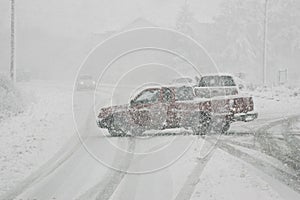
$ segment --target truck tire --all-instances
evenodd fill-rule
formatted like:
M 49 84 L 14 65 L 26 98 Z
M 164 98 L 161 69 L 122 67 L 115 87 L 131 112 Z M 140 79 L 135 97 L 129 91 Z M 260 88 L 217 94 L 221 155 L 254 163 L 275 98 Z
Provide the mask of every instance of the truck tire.
M 145 130 L 145 128 L 141 126 L 136 125 L 132 127 L 130 131 L 132 134 L 132 136 L 138 136 L 142 135 Z
M 193 134 L 196 135 L 205 135 L 209 133 L 211 129 L 210 124 L 206 124 L 204 125 L 200 126 L 202 125 L 196 127 L 192 127 Z
M 123 115 L 119 114 L 114 114 L 111 119 L 111 123 L 109 129 L 108 127 L 108 132 L 109 132 L 111 136 L 116 137 L 121 137 L 126 135 L 128 131 L 127 125 Z
M 212 128 L 215 133 L 220 134 L 227 134 L 230 127 L 230 121 L 223 121 L 218 123 L 213 123 L 212 122 L 213 126 Z
M 126 133 L 122 131 L 110 128 L 109 127 L 108 131 L 112 137 L 123 137 L 128 133 Z
M 194 135 L 204 135 L 208 134 L 211 130 L 211 119 L 210 114 L 206 113 L 202 113 L 199 117 L 198 115 L 198 122 L 192 126 L 192 130 Z
M 228 121 L 226 121 L 223 126 L 221 131 L 223 135 L 224 134 L 228 134 L 228 130 L 230 129 L 230 122 Z

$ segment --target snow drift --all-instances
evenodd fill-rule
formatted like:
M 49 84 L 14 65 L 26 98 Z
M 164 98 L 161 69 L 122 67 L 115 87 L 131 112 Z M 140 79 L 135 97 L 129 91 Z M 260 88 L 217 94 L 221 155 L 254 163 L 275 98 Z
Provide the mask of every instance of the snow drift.
M 20 91 L 15 87 L 14 83 L 10 80 L 4 75 L 0 74 L 0 100 L 1 98 L 0 105 L 0 121 L 5 118 L 8 117 L 15 115 L 24 111 L 24 105 Z

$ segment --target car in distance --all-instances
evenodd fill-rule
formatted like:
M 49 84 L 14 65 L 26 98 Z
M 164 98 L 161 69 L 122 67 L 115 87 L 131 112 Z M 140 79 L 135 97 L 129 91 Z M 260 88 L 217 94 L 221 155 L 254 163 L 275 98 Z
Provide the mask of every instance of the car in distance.
M 76 89 L 80 91 L 81 90 L 94 90 L 96 86 L 96 83 L 94 79 L 93 80 L 93 76 L 89 75 L 80 75 L 77 80 L 76 85 Z

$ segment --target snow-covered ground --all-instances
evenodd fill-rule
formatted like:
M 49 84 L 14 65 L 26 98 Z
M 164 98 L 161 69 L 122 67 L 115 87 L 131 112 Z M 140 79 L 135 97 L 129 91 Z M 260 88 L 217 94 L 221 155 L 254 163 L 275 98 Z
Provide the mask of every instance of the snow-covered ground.
M 300 95 L 295 95 L 294 91 L 298 91 L 298 89 L 290 89 L 283 87 L 274 88 L 258 88 L 253 91 L 243 91 L 244 94 L 252 96 L 254 101 L 254 109 L 258 114 L 258 119 L 252 122 L 243 123 L 245 122 L 239 122 L 233 123 L 231 127 L 231 131 L 236 132 L 252 132 L 254 131 L 253 127 L 258 127 L 263 125 L 271 121 L 285 118 L 293 116 L 300 115 Z
M 258 88 L 254 91 L 245 92 L 249 94 L 254 97 L 255 108 L 258 113 L 260 118 L 271 118 L 284 117 L 293 115 L 298 114 L 300 113 L 300 93 L 295 92 L 300 90 L 300 89 L 294 88 L 296 89 L 290 89 L 287 87 L 279 86 L 281 87 L 265 88 Z
M 199 179 L 199 182 L 196 187 L 191 199 L 194 200 L 202 200 L 225 199 L 240 199 L 251 200 L 255 199 L 272 200 L 281 200 L 285 199 L 287 200 L 298 199 L 300 195 L 290 189 L 285 185 L 261 172 L 252 166 L 242 161 L 238 158 L 232 156 L 222 151 L 217 151 L 204 170 L 202 175 Z
M 40 81 L 35 81 L 26 83 L 18 83 L 18 87 L 23 93 L 28 104 L 25 112 L 13 117 L 11 117 L 0 122 L 0 175 L 1 179 L 0 184 L 0 195 L 4 193 L 29 175 L 46 161 L 52 157 L 64 144 L 74 132 L 71 106 L 72 90 L 72 83 L 60 83 Z

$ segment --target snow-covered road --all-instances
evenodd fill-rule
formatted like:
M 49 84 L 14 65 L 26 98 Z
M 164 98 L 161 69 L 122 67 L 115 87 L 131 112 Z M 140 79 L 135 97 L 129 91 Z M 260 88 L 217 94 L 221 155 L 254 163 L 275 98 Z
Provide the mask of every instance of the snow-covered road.
M 230 131 L 230 135 L 217 136 L 211 135 L 204 138 L 190 135 L 180 130 L 166 130 L 160 136 L 136 138 L 132 137 L 125 137 L 119 138 L 109 137 L 106 131 L 100 131 L 95 124 L 94 114 L 91 108 L 92 102 L 92 94 L 84 91 L 74 102 L 74 106 L 81 115 L 74 115 L 78 125 L 78 130 L 81 141 L 76 135 L 47 163 L 4 196 L 3 199 L 34 199 L 38 200 L 53 199 L 181 199 L 300 199 L 299 158 L 292 155 L 299 155 L 299 129 L 295 128 L 299 122 L 299 118 L 292 116 L 284 118 L 279 115 L 275 116 L 267 115 L 251 123 L 241 123 L 234 125 Z
M 221 143 L 207 157 L 201 158 L 201 155 L 206 155 L 211 143 L 207 143 L 203 146 L 204 139 L 189 135 L 183 136 L 159 136 L 145 140 L 128 137 L 120 138 L 113 138 L 94 135 L 89 137 L 85 142 L 90 151 L 92 151 L 95 157 L 91 156 L 83 146 L 79 146 L 67 159 L 48 173 L 43 174 L 23 189 L 16 199 L 191 199 L 238 199 L 242 198 L 251 199 L 299 199 L 300 195 L 291 188 L 300 184 L 295 184 L 288 187 L 284 181 L 284 177 L 290 179 L 296 174 L 289 174 L 293 171 L 284 170 L 272 163 L 267 164 L 250 153 L 233 146 L 229 147 Z M 169 162 L 173 155 L 178 155 L 185 145 L 192 144 L 185 154 L 178 160 L 168 167 L 151 173 L 141 173 L 146 169 L 155 169 Z M 114 142 L 119 147 L 131 152 L 153 152 L 169 143 L 172 138 L 172 143 L 165 150 L 143 156 L 121 151 L 112 146 L 110 142 Z M 129 172 L 129 174 L 111 169 L 95 159 L 100 158 L 112 167 Z M 207 138 L 208 141 L 214 138 Z

